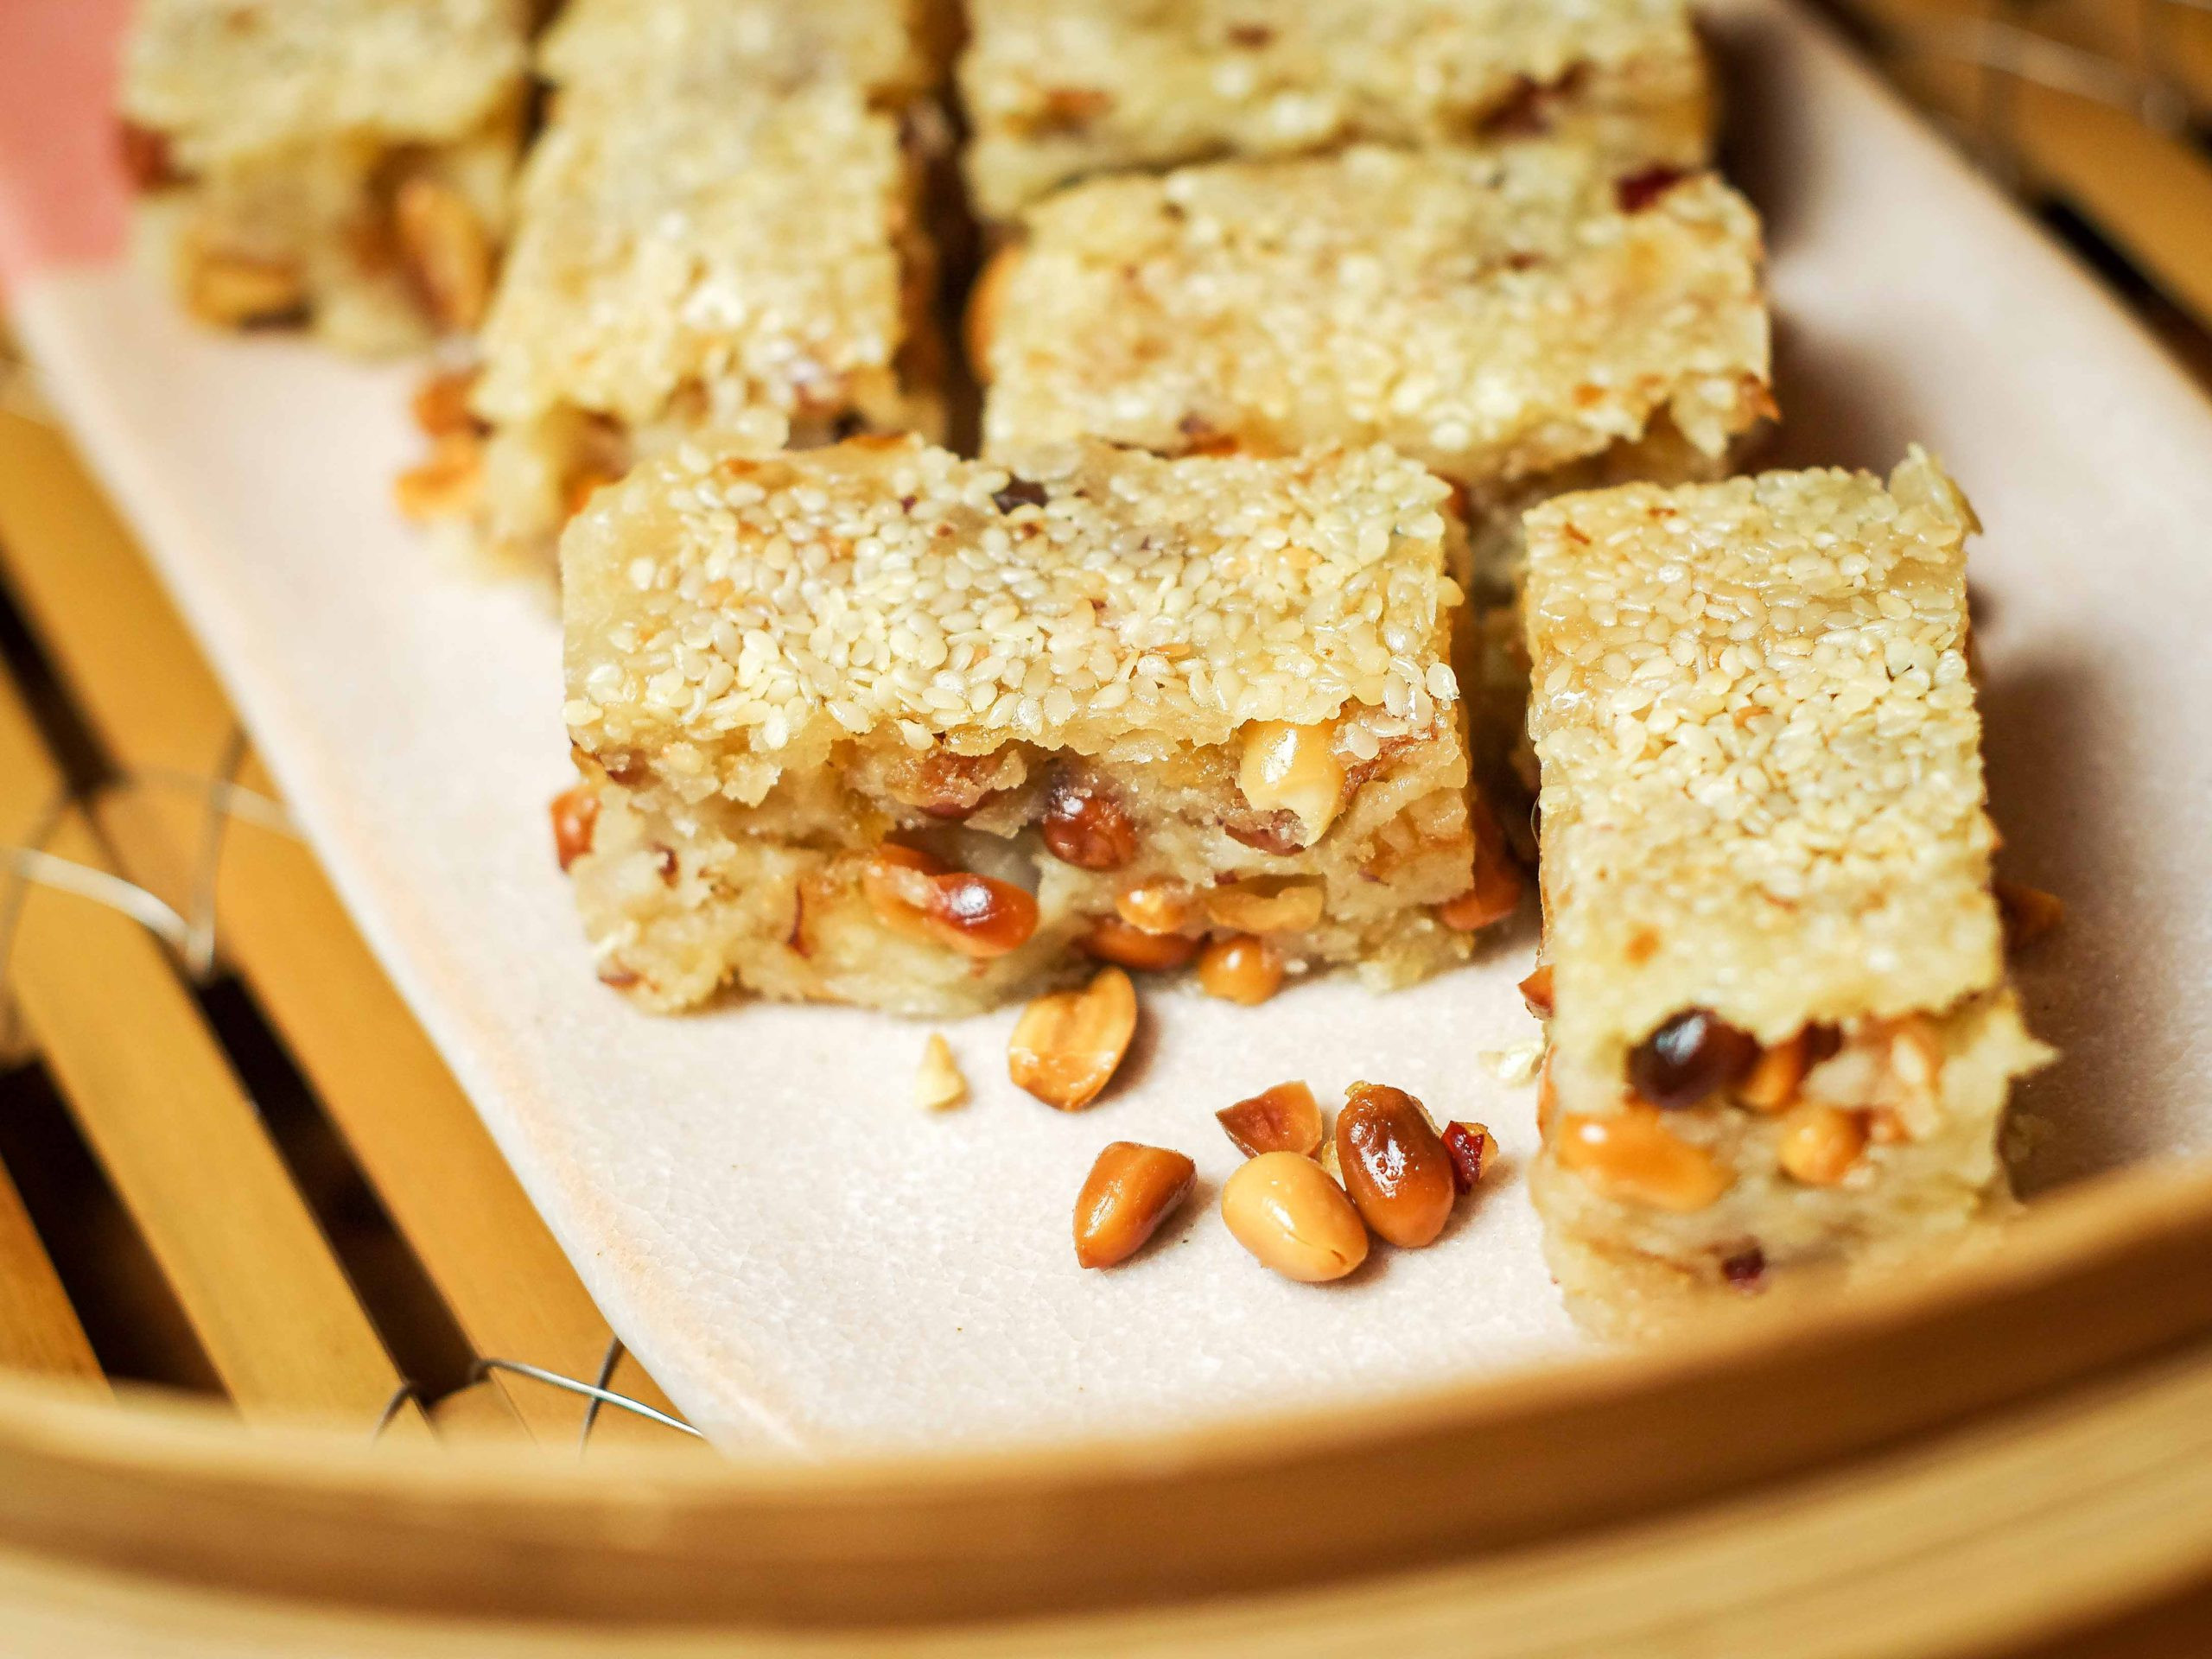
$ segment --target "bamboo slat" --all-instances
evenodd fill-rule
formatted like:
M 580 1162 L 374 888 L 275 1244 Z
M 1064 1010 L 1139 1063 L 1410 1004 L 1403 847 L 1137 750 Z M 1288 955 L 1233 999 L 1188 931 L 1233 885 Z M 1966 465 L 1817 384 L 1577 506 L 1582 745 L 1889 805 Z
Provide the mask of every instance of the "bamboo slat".
M 137 1222 L 235 1405 L 251 1419 L 318 1413 L 372 1422 L 400 1379 L 246 1096 L 161 948 L 137 922 L 89 897 L 32 884 L 24 890 L 10 954 L 11 985 L 27 1024 L 88 1141 Z M 0 698 L 0 829 L 10 844 L 33 843 L 83 869 L 105 869 L 105 853 L 75 809 L 64 810 L 42 838 L 61 780 L 28 714 L 10 688 Z M 426 1432 L 419 1412 L 394 1425 L 401 1437 Z
M 476 1351 L 588 1379 L 610 1341 L 607 1328 L 450 1075 L 370 955 L 307 849 L 289 836 L 236 820 L 226 828 L 215 894 L 220 939 L 286 1039 L 397 1226 Z M 57 433 L 0 413 L 0 550 L 11 590 L 107 749 L 130 773 L 206 776 L 219 766 L 235 725 L 222 692 L 123 527 Z M 188 906 L 206 821 L 201 791 L 156 780 L 109 791 L 99 810 L 132 874 L 181 909 Z M 577 1433 L 584 1402 L 560 1390 L 493 1380 L 532 1430 L 560 1441 Z M 691 1441 L 626 1414 L 603 1414 L 593 1440 Z M 629 1379 L 646 1403 L 673 1409 L 641 1370 Z M 266 790 L 267 779 L 249 755 L 239 781 Z
M 1961 26 L 2012 16 L 1981 0 L 1840 0 L 1840 3 L 1893 41 L 1922 43 L 1894 56 L 1891 66 L 1907 92 L 1968 130 L 2008 149 L 2030 181 L 2069 202 L 2202 327 L 2212 328 L 2212 160 L 2185 139 L 2152 130 L 2130 111 L 2078 92 L 2005 76 L 2003 96 L 2009 108 L 1999 133 L 1984 130 L 1988 72 L 1948 54 L 1942 39 L 1929 40 L 1929 25 Z M 2069 44 L 2126 60 L 2134 52 L 2109 0 L 2070 10 L 2043 8 L 2031 14 L 2032 26 Z M 2175 35 L 2212 60 L 2212 38 L 2202 18 L 2183 18 L 2170 5 Z
M 5 1169 L 0 1167 L 0 1368 L 103 1382 L 103 1374 L 74 1311 Z

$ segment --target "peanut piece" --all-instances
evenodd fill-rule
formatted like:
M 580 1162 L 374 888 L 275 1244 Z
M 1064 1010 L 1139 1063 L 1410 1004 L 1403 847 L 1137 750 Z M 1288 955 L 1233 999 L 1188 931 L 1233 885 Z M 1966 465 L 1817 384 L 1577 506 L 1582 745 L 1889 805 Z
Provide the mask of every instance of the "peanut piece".
M 1275 1151 L 1287 1151 L 1310 1157 L 1320 1147 L 1323 1137 L 1322 1116 L 1312 1090 L 1302 1080 L 1281 1083 L 1217 1113 L 1217 1118 L 1233 1143 L 1249 1158 Z
M 1263 1264 L 1294 1281 L 1311 1283 L 1331 1281 L 1351 1273 L 1365 1258 L 1370 1246 L 1366 1229 L 1351 1199 L 1316 1162 L 1293 1151 L 1263 1153 L 1239 1166 L 1223 1185 L 1221 1206 L 1224 1220 L 1239 1243 Z
M 1205 901 L 1209 918 L 1217 925 L 1251 934 L 1305 931 L 1319 925 L 1324 911 L 1324 889 L 1319 881 L 1284 877 L 1249 877 L 1208 891 Z
M 416 523 L 467 517 L 475 511 L 482 490 L 481 442 L 474 431 L 465 430 L 439 437 L 429 459 L 399 474 L 393 482 L 394 501 L 404 517 Z
M 1099 1268 L 1116 1265 L 1135 1254 L 1187 1197 L 1195 1181 L 1195 1165 L 1188 1156 L 1170 1150 L 1128 1141 L 1117 1141 L 1103 1149 L 1084 1182 L 1075 1210 L 1074 1236 L 1077 1259 L 1083 1268 Z
M 1796 1098 L 1810 1065 L 1812 1045 L 1808 1032 L 1802 1031 L 1784 1042 L 1765 1050 L 1735 1088 L 1739 1102 L 1758 1110 L 1774 1113 L 1788 1107 Z
M 419 175 L 403 181 L 393 199 L 392 222 L 396 237 L 428 314 L 441 328 L 461 330 L 475 327 L 482 320 L 491 293 L 494 255 L 489 234 L 467 199 L 449 183 Z
M 193 260 L 186 276 L 184 299 L 187 308 L 203 321 L 226 327 L 241 327 L 291 320 L 304 308 L 308 298 L 303 278 L 296 267 L 288 263 L 209 252 Z
M 1152 933 L 1132 926 L 1116 917 L 1101 917 L 1081 942 L 1082 948 L 1092 957 L 1135 971 L 1169 972 L 1185 965 L 1197 955 L 1200 942 L 1196 938 L 1172 933 Z
M 1355 1082 L 1338 1117 L 1334 1137 L 1344 1187 L 1371 1232 L 1402 1248 L 1417 1249 L 1433 1242 L 1449 1218 L 1458 1196 L 1453 1162 L 1419 1101 L 1393 1086 Z
M 1147 933 L 1164 934 L 1178 932 L 1190 918 L 1192 908 L 1189 890 L 1178 882 L 1134 887 L 1123 891 L 1115 901 L 1117 917 L 1130 926 Z
M 601 803 L 595 789 L 588 782 L 579 784 L 553 798 L 550 804 L 550 816 L 557 858 L 561 870 L 567 873 L 576 859 L 591 851 Z
M 1557 1121 L 1554 1152 L 1563 1167 L 1578 1172 L 1608 1198 L 1683 1214 L 1700 1210 L 1716 1201 L 1732 1183 L 1732 1177 L 1707 1150 L 1681 1139 L 1666 1127 L 1657 1109 L 1632 1103 L 1611 1116 L 1561 1115 Z
M 1840 1183 L 1857 1164 L 1868 1140 L 1868 1126 L 1862 1115 L 1825 1105 L 1807 1105 L 1792 1111 L 1783 1123 L 1777 1144 L 1777 1162 L 1789 1177 L 1806 1185 L 1827 1186 Z
M 1046 995 L 1030 1002 L 1018 1020 L 1009 1042 L 1008 1074 L 1015 1084 L 1059 1110 L 1077 1110 L 1090 1104 L 1103 1089 L 1123 1058 L 1135 1032 L 1138 1007 L 1132 982 L 1120 967 L 1103 969 L 1084 989 Z
M 1201 988 L 1211 995 L 1249 1007 L 1269 1000 L 1281 988 L 1286 972 L 1281 958 L 1266 941 L 1247 935 L 1235 934 L 1208 943 L 1199 957 L 1197 971 Z
M 968 1097 L 968 1085 L 945 1038 L 941 1033 L 931 1032 L 926 1039 L 914 1081 L 915 1103 L 923 1111 L 944 1111 L 960 1104 Z
M 1455 1185 L 1459 1195 L 1463 1196 L 1478 1184 L 1483 1173 L 1496 1156 L 1497 1143 L 1484 1124 L 1454 1121 L 1448 1125 L 1441 1139 L 1452 1160 Z
M 1297 817 L 1304 830 L 1304 845 L 1319 840 L 1338 814 L 1344 780 L 1344 768 L 1332 751 L 1333 723 L 1298 726 L 1278 721 L 1260 721 L 1247 726 L 1242 745 L 1238 785 L 1247 802 L 1258 811 L 1288 810 Z

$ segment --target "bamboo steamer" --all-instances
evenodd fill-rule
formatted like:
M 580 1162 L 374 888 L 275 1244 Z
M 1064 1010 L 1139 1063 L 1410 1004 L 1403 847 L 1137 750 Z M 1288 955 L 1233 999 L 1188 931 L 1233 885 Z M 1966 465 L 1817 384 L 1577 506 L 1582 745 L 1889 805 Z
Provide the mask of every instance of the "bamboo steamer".
M 156 1400 L 108 1403 L 67 1383 L 0 1382 L 0 1605 L 32 1653 L 98 1651 L 92 1632 L 144 1652 L 950 1652 L 1560 1654 L 1960 1654 L 2071 1627 L 2177 1590 L 2212 1565 L 2212 1173 L 2135 1171 L 2056 1198 L 2022 1222 L 2002 1252 L 1933 1277 L 1751 1324 L 1667 1352 L 1615 1357 L 1427 1395 L 1357 1416 L 1302 1416 L 1144 1440 L 921 1460 L 767 1466 L 632 1451 L 570 1466 L 534 1450 L 393 1444 L 282 1424 L 245 1431 L 224 1414 Z

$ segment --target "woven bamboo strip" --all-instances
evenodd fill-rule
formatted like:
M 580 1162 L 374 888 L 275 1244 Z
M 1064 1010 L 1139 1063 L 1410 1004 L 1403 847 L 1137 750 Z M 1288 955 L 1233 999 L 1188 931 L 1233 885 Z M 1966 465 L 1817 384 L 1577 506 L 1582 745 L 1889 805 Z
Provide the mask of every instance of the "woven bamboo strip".
M 73 1310 L 5 1169 L 0 1167 L 0 1368 L 95 1381 L 102 1379 L 99 1366 Z
M 2070 202 L 2200 326 L 2212 329 L 2212 161 L 2185 140 L 2152 130 L 2129 111 L 2077 92 L 2023 79 L 2005 81 L 2009 111 L 1999 132 L 1983 132 L 1986 72 L 1945 56 L 1939 44 L 1934 51 L 1900 56 L 1892 66 L 1905 90 L 1965 127 L 2009 149 L 2030 181 Z M 1993 14 L 1981 0 L 1841 0 L 1847 9 L 1900 40 L 1921 39 L 1926 25 L 1983 22 Z M 2094 19 L 2077 38 L 2090 49 L 2126 54 L 2115 25 L 2101 27 Z M 2180 22 L 2191 42 L 2204 38 L 2204 20 Z
M 11 984 L 27 1024 L 87 1140 L 142 1232 L 237 1407 L 252 1419 L 318 1414 L 370 1423 L 400 1380 L 248 1100 L 162 950 L 138 922 L 92 899 L 35 884 L 26 887 L 10 953 Z M 11 844 L 30 842 L 51 809 L 61 780 L 11 687 L 0 695 L 0 821 Z M 67 810 L 42 842 L 48 853 L 86 870 L 106 869 L 105 852 L 79 815 Z M 394 1427 L 402 1437 L 426 1432 L 420 1413 L 407 1413 Z
M 226 830 L 216 894 L 221 939 L 276 1024 L 403 1233 L 477 1351 L 588 1379 L 610 1340 L 607 1327 L 447 1071 L 365 949 L 305 848 L 260 825 L 234 821 Z M 222 693 L 123 528 L 56 433 L 0 414 L 0 542 L 11 588 L 109 751 L 130 772 L 205 775 L 219 764 L 234 725 Z M 102 822 L 138 877 L 181 908 L 188 904 L 206 815 L 199 793 L 157 783 L 112 792 L 101 806 Z M 496 1381 L 535 1432 L 563 1441 L 576 1434 L 584 1402 L 560 1390 Z M 626 1414 L 603 1414 L 594 1438 L 693 1443 Z M 648 1404 L 673 1409 L 642 1373 L 632 1379 Z M 250 757 L 240 781 L 267 786 Z

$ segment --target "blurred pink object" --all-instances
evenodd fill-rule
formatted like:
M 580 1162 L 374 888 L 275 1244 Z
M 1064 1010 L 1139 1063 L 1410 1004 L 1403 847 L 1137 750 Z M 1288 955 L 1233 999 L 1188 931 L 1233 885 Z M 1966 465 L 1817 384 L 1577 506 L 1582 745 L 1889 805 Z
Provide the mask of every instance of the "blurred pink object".
M 119 162 L 113 105 L 120 47 L 130 0 L 8 0 L 0 5 L 0 292 L 49 266 L 112 259 L 121 250 L 125 238 L 129 189 Z

